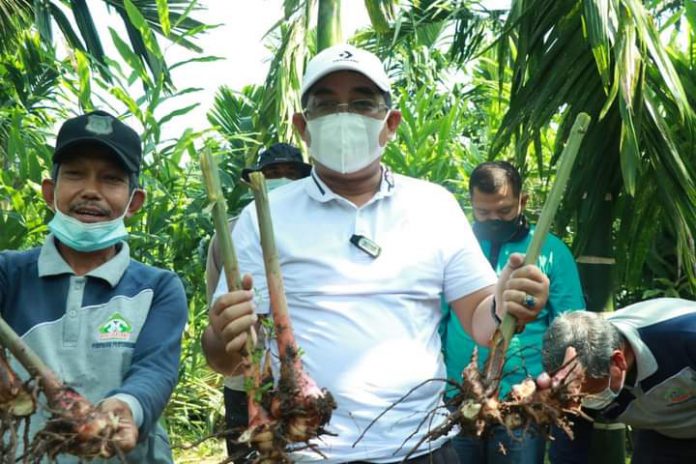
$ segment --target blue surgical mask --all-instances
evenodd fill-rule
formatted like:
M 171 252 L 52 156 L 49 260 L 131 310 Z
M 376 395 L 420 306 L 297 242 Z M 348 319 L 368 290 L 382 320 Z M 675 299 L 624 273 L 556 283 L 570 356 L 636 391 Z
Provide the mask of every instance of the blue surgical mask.
M 582 406 L 594 410 L 601 410 L 605 408 L 617 398 L 624 384 L 626 372 L 622 370 L 622 376 L 621 385 L 618 391 L 614 392 L 611 388 L 611 377 L 609 378 L 607 387 L 603 391 L 593 394 L 589 394 L 581 398 L 581 402 Z
M 49 229 L 60 242 L 73 249 L 82 252 L 91 252 L 108 248 L 127 238 L 128 234 L 124 222 L 125 216 L 128 210 L 128 205 L 121 216 L 110 221 L 93 223 L 85 223 L 67 215 L 61 212 L 54 201 L 55 215 L 48 225 Z M 129 206 L 135 191 L 134 191 L 129 201 Z

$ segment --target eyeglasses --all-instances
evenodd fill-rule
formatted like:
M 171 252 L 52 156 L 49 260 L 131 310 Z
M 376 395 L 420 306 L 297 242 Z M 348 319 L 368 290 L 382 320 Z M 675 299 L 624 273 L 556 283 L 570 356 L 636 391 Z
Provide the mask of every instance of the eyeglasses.
M 343 109 L 348 112 L 362 115 L 372 117 L 376 116 L 388 109 L 388 106 L 369 99 L 360 99 L 345 103 L 340 103 L 336 101 L 329 100 L 317 102 L 310 107 L 304 109 L 303 111 L 307 119 L 313 119 L 324 116 L 337 113 Z

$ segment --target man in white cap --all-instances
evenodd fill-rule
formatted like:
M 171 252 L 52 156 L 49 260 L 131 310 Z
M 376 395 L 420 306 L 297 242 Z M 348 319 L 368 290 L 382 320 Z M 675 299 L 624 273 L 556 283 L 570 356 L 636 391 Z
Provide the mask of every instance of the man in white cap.
M 442 405 L 442 382 L 426 383 L 405 398 L 401 398 L 425 380 L 445 377 L 438 332 L 440 318 L 439 297 L 442 292 L 468 331 L 481 343 L 486 343 L 496 327 L 496 318 L 509 311 L 523 323 L 533 319 L 548 297 L 548 281 L 535 266 L 522 266 L 521 256 L 515 255 L 499 281 L 479 248 L 467 220 L 453 196 L 439 186 L 393 173 L 379 162 L 385 145 L 395 134 L 402 114 L 391 107 L 390 82 L 378 57 L 349 45 L 337 45 L 321 52 L 309 62 L 301 87 L 303 111 L 294 115 L 293 122 L 308 147 L 315 166 L 310 176 L 274 191 L 269 198 L 291 319 L 305 368 L 318 385 L 329 389 L 338 405 L 327 428 L 331 433 L 312 443 L 326 458 L 307 449 L 293 453 L 295 462 L 357 463 L 362 462 L 387 463 L 402 461 L 428 429 L 428 414 Z M 232 236 L 239 251 L 240 270 L 251 275 L 244 278 L 245 291 L 228 292 L 222 277 L 210 312 L 211 327 L 203 338 L 208 348 L 227 351 L 230 371 L 239 367 L 239 353 L 246 339 L 245 330 L 257 322 L 256 313 L 269 313 L 269 301 L 253 204 L 243 211 Z M 408 463 L 452 464 L 459 461 L 445 436 L 414 452 Z M 357 439 L 379 414 L 398 403 L 369 429 L 361 440 Z M 252 297 L 252 280 L 261 297 L 255 303 Z

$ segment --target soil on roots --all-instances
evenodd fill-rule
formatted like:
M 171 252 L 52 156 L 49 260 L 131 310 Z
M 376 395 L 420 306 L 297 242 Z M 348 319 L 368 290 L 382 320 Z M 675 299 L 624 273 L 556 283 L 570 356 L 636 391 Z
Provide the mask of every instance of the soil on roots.
M 432 381 L 444 381 L 456 389 L 457 394 L 445 404 L 448 412 L 438 425 L 428 430 L 410 450 L 403 461 L 408 460 L 424 443 L 432 441 L 449 434 L 456 426 L 462 435 L 481 437 L 488 436 L 494 426 L 503 426 L 512 434 L 513 429 L 527 429 L 532 426 L 542 433 L 548 436 L 552 425 L 559 427 L 572 439 L 572 417 L 581 416 L 588 418 L 580 411 L 580 402 L 581 396 L 575 378 L 569 376 L 550 388 L 542 390 L 538 389 L 534 379 L 529 378 L 512 387 L 510 394 L 504 400 L 497 397 L 499 378 L 488 385 L 478 366 L 478 355 L 476 349 L 469 364 L 463 370 L 461 382 L 439 379 L 430 379 L 418 385 L 380 414 L 363 432 L 356 442 L 356 445 L 376 421 L 422 386 Z M 432 424 L 436 417 L 442 417 L 442 409 L 438 408 L 429 412 L 414 432 L 403 441 L 402 447 L 426 424 Z
M 329 421 L 337 403 L 327 389 L 319 389 L 303 370 L 301 366 L 299 353 L 292 347 L 288 347 L 281 359 L 280 377 L 276 388 L 262 395 L 261 407 L 268 412 L 268 420 L 263 423 L 251 426 L 240 437 L 239 442 L 250 444 L 256 451 L 250 461 L 256 464 L 293 463 L 288 454 L 290 449 L 294 451 L 308 448 L 323 456 L 319 450 L 309 441 L 322 435 L 329 434 L 324 427 Z
M 463 371 L 461 384 L 455 384 L 459 391 L 457 395 L 448 402 L 448 409 L 452 410 L 443 423 L 428 433 L 411 452 L 415 451 L 423 442 L 434 440 L 448 433 L 455 425 L 459 427 L 462 434 L 479 437 L 486 436 L 494 426 L 503 426 L 512 434 L 512 429 L 526 430 L 533 426 L 548 437 L 550 428 L 553 424 L 562 430 L 572 439 L 572 416 L 584 415 L 580 409 L 581 395 L 571 377 L 567 377 L 561 382 L 545 390 L 538 389 L 534 379 L 528 378 L 512 387 L 510 394 L 504 399 L 498 399 L 497 394 L 499 379 L 488 385 L 478 367 L 478 356 L 475 350 L 470 362 Z
M 120 457 L 121 461 L 125 462 L 125 458 L 113 439 L 118 427 L 118 418 L 110 414 L 101 412 L 88 401 L 74 390 L 68 387 L 63 387 L 51 401 L 49 408 L 51 416 L 47 421 L 44 428 L 35 435 L 28 453 L 31 462 L 38 462 L 45 457 L 53 460 L 58 454 L 68 454 L 88 460 L 100 457 L 107 458 L 115 455 Z

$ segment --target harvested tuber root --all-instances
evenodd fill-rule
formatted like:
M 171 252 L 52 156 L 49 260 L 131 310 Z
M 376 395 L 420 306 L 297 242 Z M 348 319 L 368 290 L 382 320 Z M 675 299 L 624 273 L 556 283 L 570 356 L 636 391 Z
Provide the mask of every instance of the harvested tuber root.
M 119 418 L 110 413 L 102 412 L 81 395 L 71 388 L 62 385 L 57 388 L 53 386 L 44 390 L 48 400 L 48 408 L 51 414 L 43 429 L 36 434 L 29 451 L 30 459 L 38 461 L 44 457 L 54 459 L 58 454 L 65 453 L 87 459 L 111 457 L 115 455 L 123 456 L 113 439 L 119 424 Z
M 68 453 L 81 458 L 110 457 L 115 455 L 124 457 L 113 438 L 118 429 L 119 419 L 110 413 L 101 412 L 79 393 L 63 384 L 56 375 L 14 331 L 4 320 L 0 317 L 0 345 L 7 348 L 37 382 L 37 386 L 44 394 L 47 400 L 47 408 L 51 415 L 43 429 L 35 435 L 30 445 L 25 447 L 24 461 L 39 462 L 44 456 L 52 460 L 61 453 Z M 0 395 L 4 398 L 16 388 L 18 380 L 11 380 L 9 366 L 6 371 L 0 372 L 3 379 Z M 28 416 L 36 410 L 23 405 L 21 409 Z M 37 396 L 30 392 L 32 403 Z M 5 368 L 0 364 L 0 370 Z M 26 396 L 20 393 L 19 397 Z
M 9 365 L 4 348 L 0 348 L 0 463 L 14 463 L 20 437 L 20 431 L 22 424 L 28 422 L 28 418 L 36 411 L 36 395 L 26 384 L 22 382 Z M 24 427 L 24 444 L 28 443 L 28 427 Z
M 281 356 L 281 372 L 277 387 L 263 395 L 261 402 L 264 411 L 268 411 L 266 416 L 255 424 L 251 420 L 250 427 L 240 439 L 240 441 L 248 440 L 258 451 L 258 463 L 292 463 L 285 451 L 290 444 L 304 442 L 310 447 L 309 441 L 327 432 L 323 428 L 329 421 L 336 404 L 329 392 L 316 386 L 315 382 L 308 376 L 302 368 L 299 355 L 293 347 L 288 347 Z
M 0 348 L 0 411 L 8 414 L 13 417 L 18 418 L 29 416 L 35 412 L 36 408 L 36 399 L 34 394 L 19 378 L 9 365 L 4 348 Z
M 497 399 L 497 380 L 494 385 L 488 385 L 478 366 L 478 355 L 475 349 L 470 362 L 463 371 L 461 384 L 457 385 L 459 393 L 447 403 L 451 411 L 441 424 L 429 431 L 410 452 L 406 459 L 425 442 L 434 440 L 446 434 L 456 426 L 460 428 L 462 434 L 479 437 L 484 436 L 495 426 L 502 425 L 509 431 L 518 428 L 526 429 L 534 424 L 543 432 L 548 433 L 550 425 L 555 425 L 573 439 L 571 416 L 582 416 L 589 419 L 580 409 L 581 394 L 574 374 L 567 375 L 548 389 L 539 390 L 534 379 L 529 378 L 512 387 L 510 394 L 503 400 Z
M 261 402 L 265 415 L 250 416 L 250 427 L 240 438 L 240 442 L 249 442 L 258 452 L 257 463 L 292 463 L 286 452 L 290 445 L 303 442 L 310 448 L 321 454 L 309 441 L 327 433 L 324 427 L 329 422 L 336 405 L 332 395 L 325 389 L 320 389 L 303 368 L 299 351 L 293 332 L 276 248 L 265 181 L 262 172 L 252 172 L 250 178 L 255 199 L 259 225 L 275 337 L 277 342 L 280 365 L 280 376 L 276 388 L 262 394 Z M 258 388 L 258 379 L 253 382 Z
M 328 423 L 336 406 L 335 402 L 331 394 L 325 389 L 320 389 L 313 380 L 303 370 L 299 354 L 295 348 L 293 339 L 290 345 L 285 347 L 281 356 L 281 369 L 278 387 L 271 405 L 271 417 L 279 417 L 286 426 L 286 433 L 291 442 L 306 442 L 324 432 L 323 426 Z
M 295 349 L 289 347 L 281 357 L 280 378 L 276 387 L 262 395 L 257 415 L 250 418 L 249 428 L 239 438 L 239 443 L 247 443 L 256 450 L 254 464 L 289 463 L 293 462 L 286 451 L 291 444 L 304 442 L 310 448 L 321 454 L 309 441 L 314 438 L 327 433 L 324 427 L 329 421 L 336 404 L 329 392 L 324 389 L 319 389 L 314 382 L 302 369 L 299 355 Z

